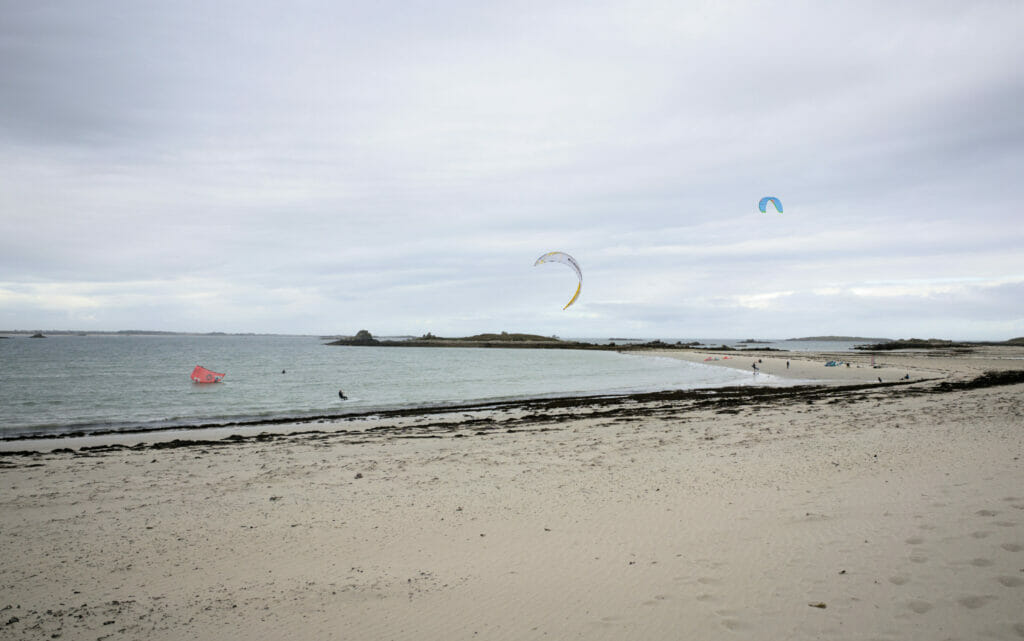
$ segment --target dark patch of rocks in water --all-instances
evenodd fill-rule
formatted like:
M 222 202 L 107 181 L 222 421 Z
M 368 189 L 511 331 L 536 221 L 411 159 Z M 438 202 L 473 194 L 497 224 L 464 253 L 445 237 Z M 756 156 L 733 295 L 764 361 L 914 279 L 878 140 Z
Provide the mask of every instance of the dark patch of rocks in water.
M 370 332 L 364 329 L 358 331 L 354 337 L 345 337 L 329 343 L 329 345 L 349 345 L 366 346 L 381 345 L 380 341 L 374 338 Z

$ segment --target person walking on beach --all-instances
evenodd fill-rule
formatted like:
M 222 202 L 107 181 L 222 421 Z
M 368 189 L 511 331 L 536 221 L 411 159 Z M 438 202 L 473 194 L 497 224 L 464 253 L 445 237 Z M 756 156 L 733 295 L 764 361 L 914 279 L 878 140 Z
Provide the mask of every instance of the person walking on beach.
M 786 365 L 787 369 L 791 368 L 790 367 L 790 362 L 791 361 L 787 360 Z

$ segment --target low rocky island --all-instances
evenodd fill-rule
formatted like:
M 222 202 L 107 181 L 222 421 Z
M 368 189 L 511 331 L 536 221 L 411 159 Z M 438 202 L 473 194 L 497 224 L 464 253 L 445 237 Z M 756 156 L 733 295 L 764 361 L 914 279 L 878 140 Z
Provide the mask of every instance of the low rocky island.
M 854 349 L 875 351 L 914 350 L 944 350 L 969 351 L 979 347 L 1018 346 L 1024 345 L 1024 337 L 1018 337 L 1004 341 L 955 341 L 947 339 L 939 339 L 935 338 L 923 339 L 918 338 L 902 339 L 873 344 L 857 345 Z
M 826 335 L 824 336 L 815 336 L 794 338 L 786 339 L 790 341 L 817 342 L 860 342 L 883 343 L 891 341 L 893 339 L 885 338 L 876 338 L 853 336 Z
M 575 341 L 567 341 L 554 337 L 509 332 L 479 334 L 467 337 L 441 337 L 428 333 L 416 338 L 397 340 L 377 339 L 368 331 L 364 329 L 349 337 L 341 337 L 326 344 L 334 346 L 373 346 L 396 347 L 505 347 L 579 349 L 609 347 Z
M 617 343 L 613 340 L 608 343 L 595 343 L 561 339 L 555 336 L 544 336 L 531 334 L 502 332 L 498 333 L 486 333 L 465 337 L 438 337 L 429 332 L 419 337 L 397 340 L 377 339 L 368 331 L 364 329 L 359 331 L 353 336 L 344 336 L 325 343 L 330 346 L 430 347 L 520 348 L 537 349 L 568 349 L 618 351 L 670 350 L 699 350 L 734 351 L 755 350 L 755 348 L 737 348 L 724 345 L 712 346 L 702 345 L 698 342 L 680 342 L 669 343 L 658 339 L 642 342 Z M 781 351 L 771 348 L 760 348 L 756 351 Z M 624 341 L 632 339 L 618 339 Z

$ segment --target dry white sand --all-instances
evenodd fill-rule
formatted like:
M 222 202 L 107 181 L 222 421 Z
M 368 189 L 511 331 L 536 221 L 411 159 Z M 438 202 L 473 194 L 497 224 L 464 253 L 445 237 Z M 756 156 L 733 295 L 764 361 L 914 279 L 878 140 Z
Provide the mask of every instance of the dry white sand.
M 1023 639 L 1024 631 L 1024 384 L 933 394 L 934 382 L 716 404 L 651 400 L 615 413 L 602 406 L 530 415 L 533 410 L 403 419 L 408 431 L 371 421 L 344 436 L 312 435 L 213 446 L 0 458 L 0 639 L 506 639 Z M 895 373 L 963 380 L 987 369 L 1023 369 L 1019 354 L 996 352 L 955 357 L 885 355 Z M 798 366 L 818 369 L 829 356 L 807 354 Z M 429 426 L 464 419 L 477 421 L 444 431 Z M 776 355 L 762 355 L 764 372 L 777 367 Z
M 751 376 L 772 376 L 833 384 L 842 384 L 876 382 L 896 382 L 909 376 L 911 380 L 950 376 L 952 372 L 942 368 L 924 353 L 843 352 L 831 353 L 805 352 L 747 351 L 721 351 L 717 352 L 699 351 L 670 350 L 657 353 L 659 355 L 708 365 L 732 368 L 751 372 Z M 966 365 L 961 368 L 965 371 L 972 371 Z M 829 362 L 839 363 L 834 366 L 827 366 Z

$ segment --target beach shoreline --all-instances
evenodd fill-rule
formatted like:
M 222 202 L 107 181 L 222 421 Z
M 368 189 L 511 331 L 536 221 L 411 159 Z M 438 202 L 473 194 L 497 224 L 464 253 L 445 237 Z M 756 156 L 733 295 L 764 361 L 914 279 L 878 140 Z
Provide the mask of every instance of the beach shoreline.
M 2 507 L 0 597 L 4 638 L 277 638 L 408 639 L 643 638 L 1021 639 L 1024 627 L 1019 605 L 1024 594 L 1024 360 L 999 354 L 885 356 L 893 372 L 912 371 L 911 381 L 840 380 L 820 385 L 753 386 L 572 399 L 536 399 L 513 406 L 378 417 L 238 438 L 138 447 L 114 446 L 0 457 Z M 847 373 L 816 353 L 799 366 Z M 855 360 L 848 371 L 861 376 L 877 371 Z M 786 367 L 762 354 L 763 372 Z
M 204 421 L 191 425 L 156 426 L 143 424 L 135 427 L 102 428 L 92 427 L 58 432 L 11 435 L 0 438 L 0 454 L 113 445 L 133 446 L 148 443 L 162 444 L 174 441 L 217 440 L 237 435 L 250 437 L 262 433 L 278 434 L 319 429 L 324 425 L 357 424 L 390 418 L 507 408 L 554 400 L 559 403 L 581 404 L 592 398 L 644 395 L 649 392 L 596 392 L 592 394 L 575 394 L 402 407 L 364 408 L 313 416 L 256 418 L 243 420 L 222 420 Z M 918 380 L 949 376 L 949 372 L 928 368 L 918 362 L 897 366 L 884 365 L 872 370 L 858 361 L 854 368 L 824 366 L 828 360 L 856 359 L 868 362 L 863 356 L 849 352 L 825 353 L 805 352 L 780 354 L 776 351 L 756 352 L 740 355 L 730 350 L 709 353 L 705 350 L 653 350 L 644 350 L 643 356 L 681 360 L 700 365 L 750 371 L 752 376 L 746 384 L 757 386 L 791 385 L 795 382 L 806 385 L 829 385 L 905 381 L 904 375 Z M 633 350 L 622 353 L 636 354 Z M 759 369 L 751 370 L 754 363 Z

